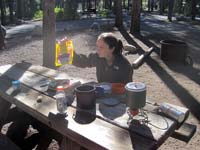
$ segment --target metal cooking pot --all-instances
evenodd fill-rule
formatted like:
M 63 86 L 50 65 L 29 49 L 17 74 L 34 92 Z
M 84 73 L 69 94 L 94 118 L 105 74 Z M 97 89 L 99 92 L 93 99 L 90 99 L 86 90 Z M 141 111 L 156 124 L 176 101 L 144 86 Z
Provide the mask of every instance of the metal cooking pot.
M 88 85 L 82 85 L 76 88 L 75 89 L 77 103 L 77 107 L 83 109 L 91 109 L 95 108 L 96 100 L 96 96 L 95 92 L 96 88 L 94 86 Z
M 125 85 L 126 99 L 126 105 L 131 109 L 138 109 L 144 107 L 146 102 L 146 85 L 144 83 L 138 82 L 130 82 Z

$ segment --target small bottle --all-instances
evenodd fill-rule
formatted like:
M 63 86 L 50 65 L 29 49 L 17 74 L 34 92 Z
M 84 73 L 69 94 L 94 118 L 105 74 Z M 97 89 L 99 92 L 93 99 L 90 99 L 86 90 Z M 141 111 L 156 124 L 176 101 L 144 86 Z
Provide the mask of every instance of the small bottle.
M 12 81 L 13 92 L 14 91 L 20 90 L 20 81 L 19 80 L 16 80 Z
M 180 123 L 184 120 L 185 116 L 185 114 L 177 109 L 173 107 L 166 103 L 162 103 L 164 104 L 161 104 L 159 108 L 161 111 L 162 112 L 166 115 L 176 120 Z
M 67 109 L 67 101 L 63 86 L 58 86 L 56 89 L 56 97 L 57 109 L 60 114 L 65 114 L 65 110 Z

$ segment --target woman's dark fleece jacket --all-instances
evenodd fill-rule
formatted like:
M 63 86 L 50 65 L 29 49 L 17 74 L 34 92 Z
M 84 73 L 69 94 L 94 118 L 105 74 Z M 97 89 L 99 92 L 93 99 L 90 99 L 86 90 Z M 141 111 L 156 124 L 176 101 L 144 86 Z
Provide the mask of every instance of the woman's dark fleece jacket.
M 73 65 L 79 67 L 83 68 L 88 67 L 96 67 L 96 74 L 98 82 L 120 83 L 124 83 L 125 84 L 132 81 L 132 77 L 133 71 L 129 62 L 123 55 L 117 56 L 115 56 L 113 64 L 110 67 L 107 63 L 105 58 L 100 58 L 97 53 L 92 53 L 87 56 L 82 54 L 78 54 L 74 53 Z

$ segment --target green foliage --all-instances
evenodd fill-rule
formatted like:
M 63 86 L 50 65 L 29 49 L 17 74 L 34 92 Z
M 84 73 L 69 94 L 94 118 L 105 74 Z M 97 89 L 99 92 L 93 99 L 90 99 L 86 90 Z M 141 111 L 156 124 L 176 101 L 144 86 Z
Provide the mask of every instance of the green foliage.
M 54 10 L 56 16 L 56 20 L 59 21 L 64 20 L 64 9 L 59 7 L 56 7 Z
M 69 16 L 66 17 L 66 14 L 64 14 L 64 8 L 57 7 L 54 9 L 55 17 L 56 15 L 56 20 L 59 21 L 65 20 L 70 18 L 71 19 L 75 19 L 70 17 L 72 17 L 72 14 L 71 16 L 69 12 Z M 33 19 L 42 19 L 43 17 L 43 11 L 41 10 L 39 10 L 35 12 Z
M 100 17 L 107 18 L 109 14 L 109 10 L 108 9 L 105 9 L 101 10 L 98 12 Z
M 43 11 L 41 10 L 39 10 L 35 12 L 33 19 L 42 19 L 43 17 Z

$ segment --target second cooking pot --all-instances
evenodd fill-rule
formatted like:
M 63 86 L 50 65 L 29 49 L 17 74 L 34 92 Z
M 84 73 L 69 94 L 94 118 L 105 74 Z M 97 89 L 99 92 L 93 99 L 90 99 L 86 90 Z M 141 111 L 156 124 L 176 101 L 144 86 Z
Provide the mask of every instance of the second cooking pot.
M 144 107 L 146 102 L 146 85 L 144 83 L 138 82 L 131 82 L 127 83 L 125 87 L 126 95 L 126 105 L 131 109 L 138 109 Z

